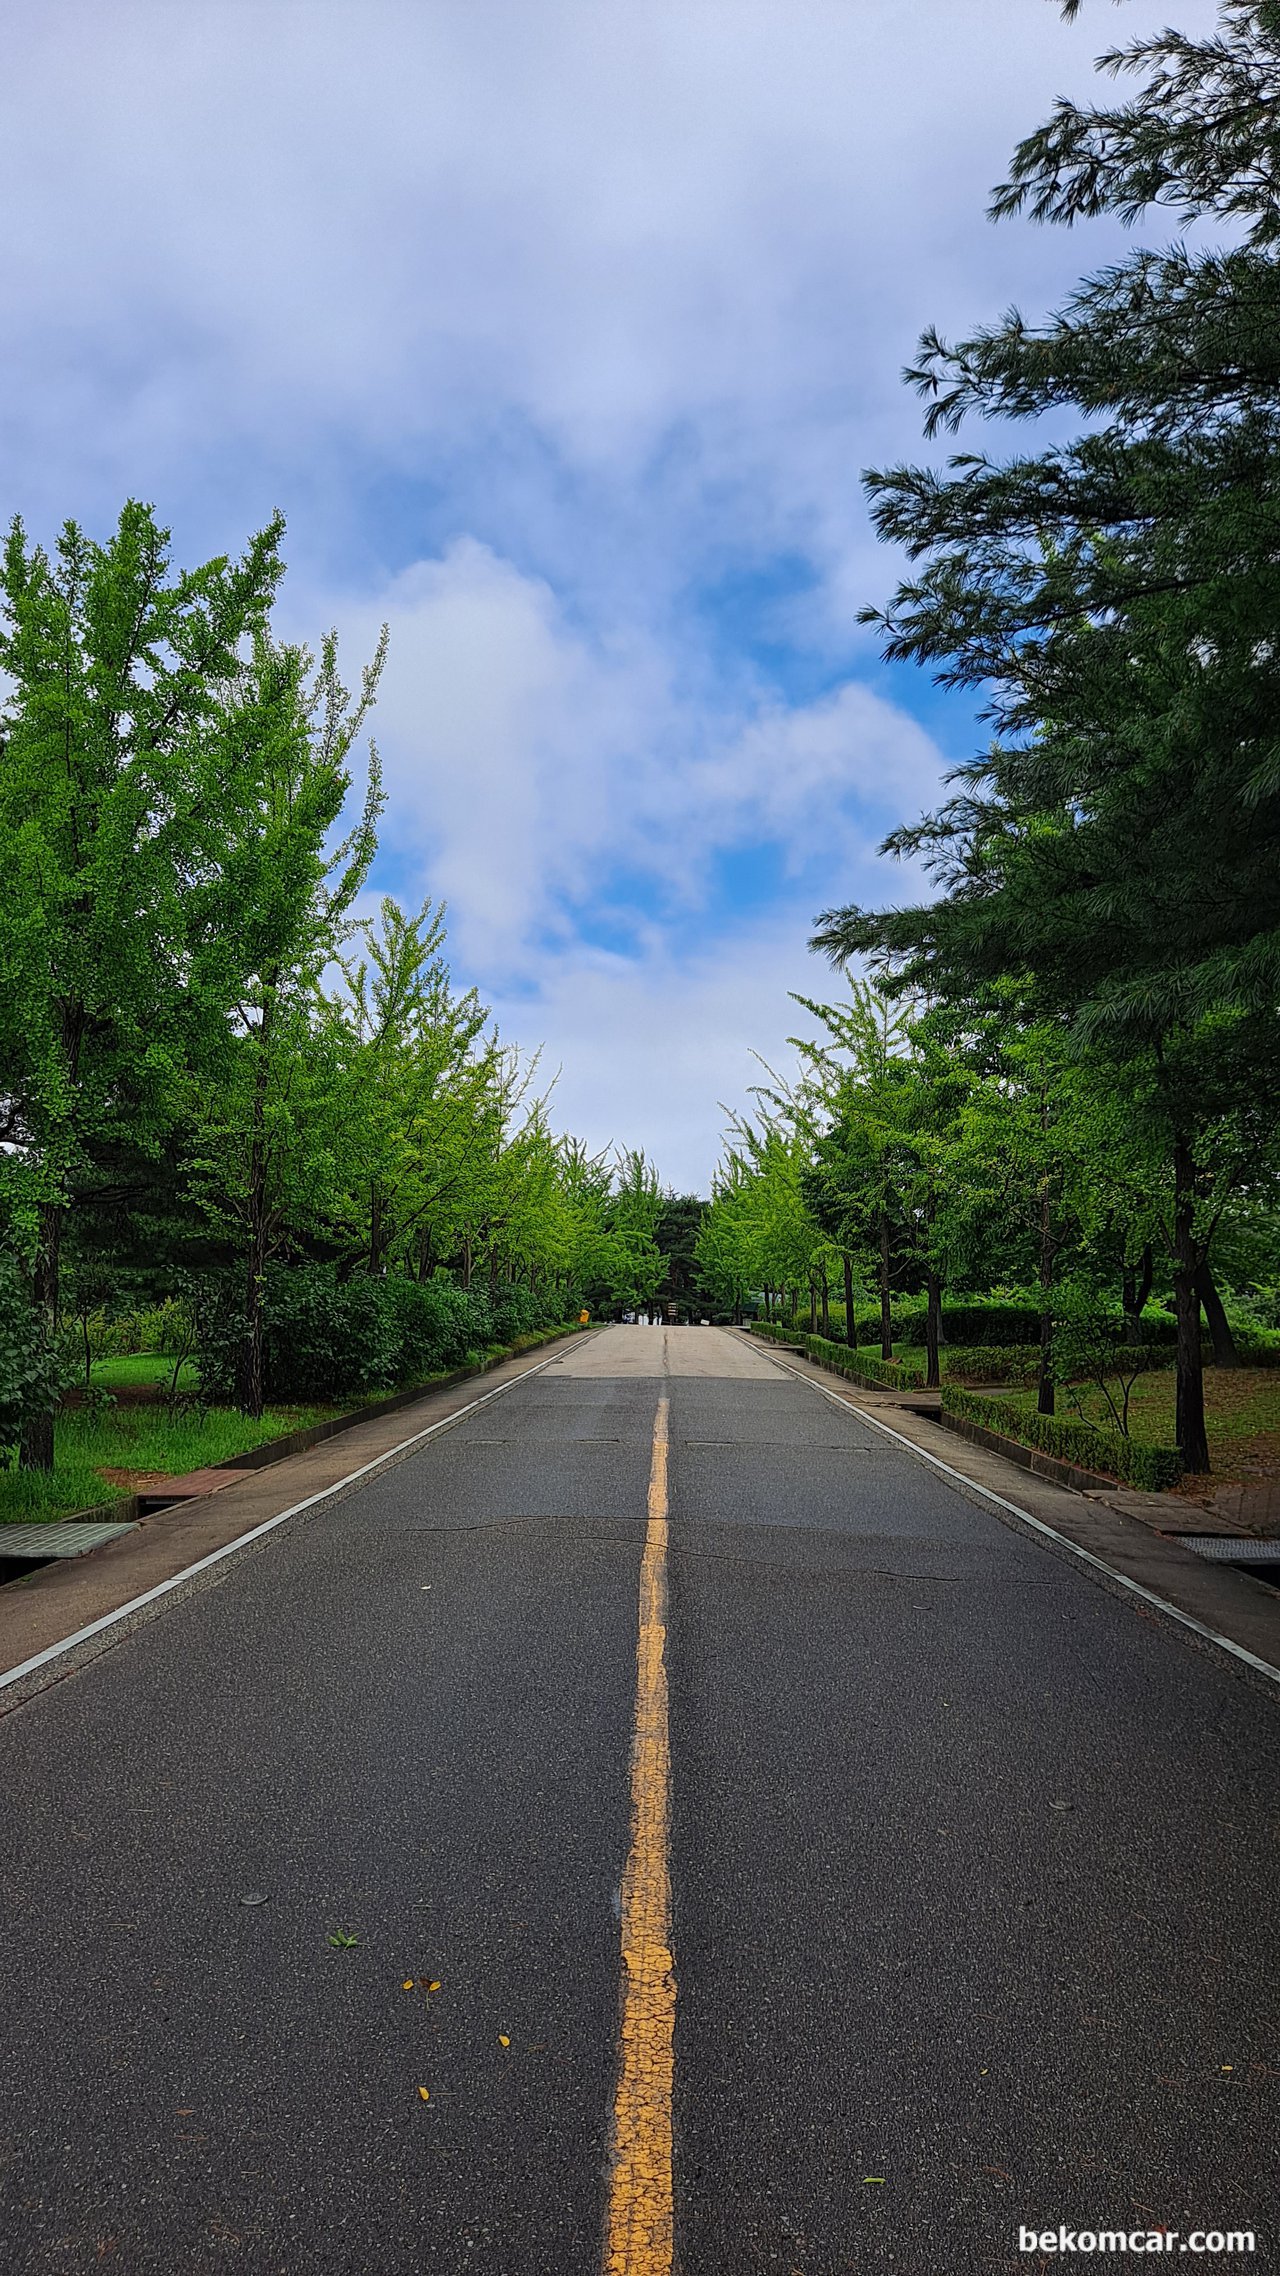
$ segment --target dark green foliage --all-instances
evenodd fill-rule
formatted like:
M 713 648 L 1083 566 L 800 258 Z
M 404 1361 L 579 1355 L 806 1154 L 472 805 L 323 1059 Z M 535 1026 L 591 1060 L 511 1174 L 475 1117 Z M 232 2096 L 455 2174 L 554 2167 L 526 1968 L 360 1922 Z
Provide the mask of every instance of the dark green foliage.
M 1039 1370 L 1039 1347 L 1024 1341 L 1010 1345 L 959 1345 L 945 1352 L 943 1370 L 948 1381 L 969 1384 L 1026 1384 L 1036 1381 Z
M 398 1380 L 403 1339 L 396 1306 L 383 1282 L 360 1278 L 341 1283 L 330 1268 L 316 1266 L 297 1269 L 268 1268 L 264 1293 L 264 1375 L 267 1398 L 279 1401 L 327 1400 L 392 1388 Z
M 478 1290 L 465 1290 L 449 1280 L 418 1282 L 399 1277 L 382 1281 L 365 1281 L 363 1285 L 374 1290 L 391 1325 L 394 1339 L 393 1375 L 386 1382 L 408 1382 L 464 1364 L 469 1354 L 482 1350 L 490 1342 L 512 1341 L 511 1336 L 493 1333 L 490 1306 Z M 275 1396 L 275 1379 L 269 1376 L 269 1390 Z
M 1039 1342 L 1041 1311 L 1034 1300 L 968 1297 L 952 1302 L 944 1302 L 942 1309 L 942 1328 L 944 1343 L 959 1345 L 1033 1345 Z M 916 1306 L 895 1306 L 894 1339 L 922 1341 L 925 1306 L 922 1298 Z
M 920 1367 L 894 1361 L 886 1362 L 865 1351 L 815 1335 L 805 1334 L 764 1323 L 754 1323 L 751 1332 L 775 1342 L 798 1344 L 810 1359 L 853 1380 L 877 1387 L 918 1389 L 924 1386 L 924 1372 Z
M 465 1290 L 450 1281 L 358 1277 L 342 1281 L 331 1266 L 269 1267 L 264 1292 L 264 1366 L 267 1398 L 284 1403 L 328 1402 L 399 1388 L 462 1365 L 494 1346 L 503 1347 L 558 1322 L 563 1302 L 534 1296 L 528 1290 L 501 1288 L 492 1304 L 481 1290 Z M 239 1275 L 206 1276 L 193 1296 L 201 1389 L 207 1399 L 226 1399 L 233 1393 L 244 1330 Z
M 671 1195 L 665 1201 L 653 1235 L 656 1247 L 667 1259 L 666 1285 L 658 1292 L 661 1299 L 675 1300 L 685 1311 L 706 1304 L 708 1299 L 697 1254 L 697 1241 L 710 1205 L 694 1195 Z
M 579 1308 L 562 1300 L 554 1304 L 549 1312 L 547 1299 L 523 1284 L 500 1285 L 486 1302 L 484 1324 L 487 1342 L 506 1345 L 552 1324 L 552 1312 L 556 1320 Z
M 1184 1470 L 1181 1454 L 1174 1448 L 1147 1445 L 1083 1422 L 1040 1415 L 1009 1400 L 989 1397 L 948 1385 L 942 1391 L 943 1412 L 1078 1467 L 1114 1477 L 1144 1491 L 1161 1491 L 1174 1486 Z
M 806 1354 L 819 1364 L 852 1379 L 872 1386 L 895 1389 L 919 1389 L 925 1385 L 925 1373 L 921 1367 L 896 1361 L 885 1361 L 861 1349 L 854 1349 L 818 1336 L 805 1334 L 802 1340 Z
M 65 1372 L 58 1351 L 44 1343 L 28 1296 L 13 1261 L 0 1254 L 0 1448 L 11 1449 L 32 1416 L 50 1414 L 56 1405 Z

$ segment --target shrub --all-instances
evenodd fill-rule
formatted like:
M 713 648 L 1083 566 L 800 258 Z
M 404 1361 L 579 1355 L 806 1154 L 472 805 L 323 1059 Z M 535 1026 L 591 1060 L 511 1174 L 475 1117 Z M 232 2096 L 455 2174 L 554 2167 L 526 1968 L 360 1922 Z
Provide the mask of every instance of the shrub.
M 799 1345 L 816 1363 L 870 1386 L 900 1389 L 924 1388 L 924 1370 L 919 1366 L 898 1361 L 885 1362 L 861 1347 L 855 1348 L 823 1337 L 765 1323 L 754 1323 L 751 1332 L 777 1342 Z
M 74 1380 L 74 1368 L 69 1369 L 63 1355 L 45 1346 L 39 1334 L 36 1318 L 13 1259 L 0 1256 L 0 1447 L 9 1448 L 17 1444 L 24 1425 L 36 1416 L 54 1411 L 64 1380 Z
M 949 1380 L 967 1383 L 1024 1383 L 1035 1380 L 1039 1366 L 1038 1348 L 1022 1343 L 1010 1345 L 979 1345 L 948 1347 L 943 1354 L 943 1373 Z
M 802 1340 L 807 1355 L 820 1365 L 871 1386 L 899 1389 L 924 1388 L 925 1375 L 922 1367 L 897 1361 L 886 1362 L 868 1352 L 816 1336 L 805 1335 Z
M 1143 1490 L 1158 1491 L 1173 1486 L 1182 1474 L 1182 1457 L 1176 1448 L 1147 1445 L 1085 1422 L 1039 1415 L 1010 1401 L 984 1396 L 948 1385 L 942 1390 L 942 1412 L 1080 1467 L 1107 1473 Z
M 560 1303 L 524 1289 L 502 1288 L 492 1306 L 485 1290 L 465 1290 L 447 1280 L 413 1281 L 402 1277 L 340 1279 L 331 1265 L 306 1264 L 269 1267 L 264 1294 L 264 1375 L 268 1400 L 289 1403 L 327 1402 L 406 1386 L 463 1364 L 489 1347 L 507 1345 L 547 1327 L 559 1326 Z M 246 1330 L 240 1274 L 206 1275 L 193 1293 L 200 1385 L 205 1399 L 230 1400 L 236 1396 L 238 1360 Z

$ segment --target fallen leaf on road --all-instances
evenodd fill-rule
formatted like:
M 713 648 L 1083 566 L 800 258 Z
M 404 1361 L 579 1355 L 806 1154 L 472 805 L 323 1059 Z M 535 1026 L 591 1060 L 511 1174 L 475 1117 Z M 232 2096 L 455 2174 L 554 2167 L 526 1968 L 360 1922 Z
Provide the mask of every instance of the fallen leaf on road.
M 331 1946 L 342 1949 L 352 1948 L 358 1945 L 359 1937 L 346 1931 L 341 1930 L 330 1933 L 327 1940 Z
M 505 2048 L 510 2047 L 510 2039 L 508 2035 L 499 2034 L 499 2043 Z
M 883 2185 L 886 2177 L 866 2176 L 863 2180 L 864 2185 Z
M 414 1979 L 408 1979 L 403 1982 L 402 1989 L 406 1992 L 414 1987 Z
M 439 1980 L 435 1980 L 428 1983 L 426 1988 L 429 1993 L 437 1990 L 441 1988 L 441 1984 Z
M 418 2091 L 420 2098 L 425 2102 L 429 2100 L 429 2090 L 423 2086 L 419 2086 Z

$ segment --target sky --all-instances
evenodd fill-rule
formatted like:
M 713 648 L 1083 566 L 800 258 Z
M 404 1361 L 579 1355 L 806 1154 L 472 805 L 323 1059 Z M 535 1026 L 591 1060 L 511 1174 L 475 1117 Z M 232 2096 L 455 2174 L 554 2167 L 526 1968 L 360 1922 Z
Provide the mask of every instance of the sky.
M 1057 94 L 1090 95 L 1096 51 L 1164 23 L 1170 0 L 1087 4 L 1070 26 L 1048 0 L 334 0 L 0 0 L 0 307 L 4 312 L 0 509 L 48 543 L 68 515 L 104 536 L 128 495 L 154 502 L 184 563 L 239 549 L 277 507 L 288 517 L 281 631 L 313 641 L 336 624 L 350 678 L 389 623 L 390 655 L 373 724 L 390 795 L 373 887 L 408 902 L 447 901 L 453 967 L 556 1080 L 552 1118 L 593 1145 L 643 1146 L 676 1190 L 708 1191 L 726 1117 L 805 1021 L 787 993 L 831 998 L 842 982 L 805 948 L 817 912 L 850 901 L 892 906 L 923 883 L 875 850 L 890 827 L 935 803 L 946 770 L 981 744 L 972 709 L 914 670 L 885 667 L 857 609 L 888 600 L 898 566 L 871 530 L 860 480 L 865 467 L 940 457 L 900 376 L 926 323 L 963 332 L 1016 304 L 1042 314 L 1123 242 L 1110 221 L 1072 232 L 984 219 L 988 192 Z M 1180 27 L 1208 28 L 1211 0 L 1177 0 Z

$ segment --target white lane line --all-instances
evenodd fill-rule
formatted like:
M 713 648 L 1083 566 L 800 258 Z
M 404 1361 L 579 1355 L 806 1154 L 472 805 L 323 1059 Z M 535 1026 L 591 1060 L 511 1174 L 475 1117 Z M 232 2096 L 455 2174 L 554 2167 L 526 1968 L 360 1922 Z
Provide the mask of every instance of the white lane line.
M 854 1401 L 779 1359 L 775 1363 L 798 1380 L 871 1425 L 913 1455 L 961 1486 L 966 1492 L 976 1494 L 1015 1517 L 1019 1523 L 1066 1549 L 1071 1555 L 1272 1681 L 1280 1686 L 1280 1669 L 1263 1659 L 1118 1570 L 1065 1535 L 991 1489 L 970 1478 L 858 1407 Z
M 29 1676 L 42 1667 L 171 1592 L 187 1580 L 247 1547 L 284 1523 L 368 1475 L 433 1436 L 554 1363 L 548 1358 L 396 1445 L 322 1489 L 258 1525 L 155 1586 L 0 1675 L 0 1691 Z

